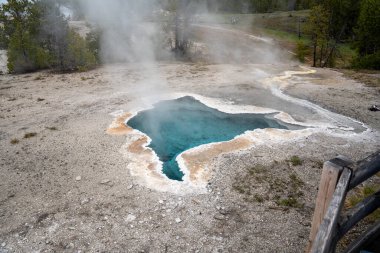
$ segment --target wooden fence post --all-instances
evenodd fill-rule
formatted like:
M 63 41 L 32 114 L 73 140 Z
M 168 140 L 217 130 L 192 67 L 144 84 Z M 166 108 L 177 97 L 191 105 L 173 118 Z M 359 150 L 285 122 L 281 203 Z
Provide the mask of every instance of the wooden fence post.
M 312 246 L 314 242 L 320 226 L 325 215 L 334 193 L 340 174 L 345 166 L 347 166 L 353 162 L 343 157 L 339 157 L 324 163 L 318 192 L 316 202 L 312 223 L 308 244 L 306 250 L 307 253 L 311 251 Z

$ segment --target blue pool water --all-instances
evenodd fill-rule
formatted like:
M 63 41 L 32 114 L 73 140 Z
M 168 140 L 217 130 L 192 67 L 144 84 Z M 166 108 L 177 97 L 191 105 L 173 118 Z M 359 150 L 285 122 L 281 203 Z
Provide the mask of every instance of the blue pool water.
M 163 163 L 163 173 L 167 175 L 170 179 L 181 181 L 184 174 L 180 170 L 176 161 L 176 157 L 185 150 L 204 144 L 231 140 L 236 136 L 241 134 L 248 130 L 253 130 L 259 128 L 274 128 L 287 129 L 287 126 L 281 124 L 277 121 L 269 118 L 264 115 L 254 114 L 230 114 L 224 113 L 212 108 L 208 107 L 192 97 L 188 96 L 173 100 L 163 101 L 156 104 L 153 109 L 146 110 L 139 113 L 127 122 L 129 126 L 142 132 L 149 136 L 153 140 L 149 146 L 154 150 Z

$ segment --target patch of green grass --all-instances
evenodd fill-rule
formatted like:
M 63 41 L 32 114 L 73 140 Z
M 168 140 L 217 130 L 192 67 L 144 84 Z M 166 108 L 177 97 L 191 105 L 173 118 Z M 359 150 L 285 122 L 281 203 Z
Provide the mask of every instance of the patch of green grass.
M 337 48 L 337 53 L 336 66 L 342 68 L 350 68 L 352 64 L 352 63 L 358 56 L 358 55 L 357 51 L 352 48 L 350 44 L 339 44 Z
M 261 196 L 257 194 L 255 194 L 254 197 L 255 200 L 260 203 L 264 202 L 264 198 Z
M 286 163 L 290 161 L 284 161 L 282 162 L 273 162 L 272 166 L 257 165 L 247 168 L 245 172 L 235 176 L 235 178 L 232 187 L 237 193 L 241 194 L 244 201 L 252 203 L 262 203 L 268 201 L 272 201 L 278 205 L 283 206 L 299 208 L 303 208 L 303 195 L 304 197 L 303 187 L 305 184 L 292 170 Z M 277 170 L 282 170 L 281 174 L 276 173 Z
M 293 173 L 289 175 L 290 180 L 291 180 L 290 182 L 293 188 L 297 189 L 304 185 L 305 183 L 295 174 Z
M 317 168 L 318 168 L 322 169 L 324 164 L 324 162 L 320 160 L 316 161 Z
M 347 197 L 346 202 L 345 204 L 346 208 L 351 208 L 355 206 L 366 198 L 370 196 L 380 190 L 380 185 L 375 184 L 377 185 L 367 185 L 357 188 L 356 188 L 354 193 Z M 364 219 L 368 222 L 373 223 L 379 220 L 380 220 L 380 209 L 378 209 Z
M 13 139 L 9 142 L 14 145 L 19 143 L 20 141 L 19 140 L 15 138 L 16 139 Z
M 244 188 L 238 185 L 233 185 L 233 188 L 237 191 L 242 194 L 246 193 L 245 192 Z
M 287 198 L 278 200 L 276 203 L 280 206 L 284 206 L 288 207 L 299 208 L 303 207 L 303 204 L 299 203 L 298 199 L 297 199 L 294 197 L 289 197 Z
M 31 133 L 27 133 L 24 135 L 24 139 L 32 138 L 33 137 L 37 136 L 37 133 L 33 132 Z
M 292 156 L 290 159 L 290 164 L 291 162 L 292 166 L 299 166 L 303 164 L 303 162 L 300 157 L 296 156 Z
M 53 131 L 57 131 L 58 130 L 57 127 L 46 127 L 46 129 Z
M 299 38 L 297 34 L 279 30 L 273 29 L 268 29 L 268 28 L 263 31 L 268 35 L 276 39 L 294 43 L 300 42 L 306 45 L 310 44 L 310 42 L 311 42 L 309 38 L 303 37 Z
M 377 187 L 373 186 L 364 186 L 362 190 L 363 196 L 366 197 L 367 197 L 373 194 L 378 190 Z

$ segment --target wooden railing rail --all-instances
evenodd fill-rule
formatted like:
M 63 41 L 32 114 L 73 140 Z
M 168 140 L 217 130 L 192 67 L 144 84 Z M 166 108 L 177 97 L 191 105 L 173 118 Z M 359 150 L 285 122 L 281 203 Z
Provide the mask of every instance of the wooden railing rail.
M 345 157 L 339 156 L 331 160 L 324 163 L 321 179 L 319 187 L 309 240 L 306 252 L 317 253 L 329 253 L 334 252 L 338 241 L 354 226 L 363 219 L 380 207 L 380 191 L 368 197 L 349 210 L 345 213 L 341 214 L 347 192 L 365 181 L 380 171 L 380 150 L 378 152 L 357 163 L 353 170 L 354 164 Z M 367 231 L 348 247 L 346 252 L 356 252 L 352 250 L 362 246 L 368 241 L 373 240 L 374 236 L 380 234 L 380 224 L 376 224 Z

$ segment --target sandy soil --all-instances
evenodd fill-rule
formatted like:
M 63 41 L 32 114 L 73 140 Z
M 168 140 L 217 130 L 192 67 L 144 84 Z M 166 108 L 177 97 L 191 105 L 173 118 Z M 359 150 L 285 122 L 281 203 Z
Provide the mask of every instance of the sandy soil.
M 164 96 L 176 92 L 193 93 L 221 99 L 232 104 L 261 106 L 286 112 L 299 122 L 327 122 L 315 109 L 278 98 L 272 94 L 268 81 L 275 83 L 287 70 L 301 70 L 297 65 L 244 64 L 216 65 L 167 62 L 153 68 L 160 78 L 155 85 L 142 85 L 153 81 L 146 79 L 147 71 L 142 65 L 112 65 L 85 73 L 55 74 L 44 72 L 14 76 L 0 75 L 0 176 L 0 252 L 258 252 L 302 252 L 307 242 L 313 208 L 321 171 L 321 163 L 340 154 L 355 160 L 363 158 L 379 149 L 380 114 L 367 111 L 368 104 L 379 103 L 378 90 L 344 78 L 339 73 L 329 70 L 316 70 L 315 74 L 297 75 L 282 80 L 281 85 L 277 86 L 293 96 L 310 100 L 328 109 L 362 121 L 370 127 L 369 131 L 315 132 L 304 138 L 290 138 L 277 142 L 258 143 L 248 149 L 223 152 L 210 159 L 208 166 L 211 178 L 204 193 L 177 193 L 152 190 L 140 183 L 130 172 L 142 164 L 123 154 L 130 130 L 120 129 L 124 134 L 109 134 L 108 129 L 116 115 L 146 107 L 152 94 Z M 297 187 L 299 205 L 292 207 L 277 204 L 278 197 L 287 197 L 293 189 Z M 290 165 L 289 158 L 298 155 L 304 163 L 298 166 Z M 250 178 L 250 170 L 260 168 L 261 177 Z M 280 185 L 277 196 L 270 190 L 273 185 Z M 249 188 L 250 194 L 242 193 L 241 188 Z M 293 174 L 299 183 L 293 186 Z

